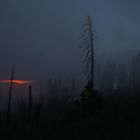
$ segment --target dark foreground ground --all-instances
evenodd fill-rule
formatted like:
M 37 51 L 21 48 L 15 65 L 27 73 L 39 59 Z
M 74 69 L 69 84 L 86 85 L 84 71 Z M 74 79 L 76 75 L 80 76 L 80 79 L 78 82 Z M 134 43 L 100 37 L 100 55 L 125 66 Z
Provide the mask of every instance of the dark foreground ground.
M 104 102 L 102 103 L 102 107 L 93 114 L 88 116 L 84 117 L 74 112 L 70 113 L 65 110 L 69 109 L 64 110 L 58 107 L 58 105 L 54 107 L 50 107 L 49 111 L 42 111 L 41 117 L 38 119 L 26 120 L 22 114 L 21 111 L 13 115 L 13 119 L 9 125 L 5 120 L 1 119 L 0 130 L 0 136 L 3 140 L 8 139 L 12 139 L 12 140 L 16 139 L 18 140 L 35 139 L 39 140 L 43 139 L 50 140 L 63 140 L 61 139 L 70 140 L 82 140 L 86 139 L 92 140 L 90 139 L 99 140 L 139 140 L 140 138 L 140 96 L 128 96 L 130 97 L 122 96 L 108 96 L 104 98 Z

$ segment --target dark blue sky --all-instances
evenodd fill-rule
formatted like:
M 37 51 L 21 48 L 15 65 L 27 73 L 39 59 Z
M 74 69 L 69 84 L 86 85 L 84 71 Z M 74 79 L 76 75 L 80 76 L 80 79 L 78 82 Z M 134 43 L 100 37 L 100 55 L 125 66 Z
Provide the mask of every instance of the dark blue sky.
M 102 62 L 102 60 L 110 58 L 114 59 L 118 58 L 123 60 L 129 62 L 131 57 L 135 54 L 139 48 L 140 42 L 140 19 L 139 15 L 140 11 L 139 4 L 140 6 L 140 0 L 1 0 L 0 3 L 0 75 L 1 79 L 8 79 L 10 75 L 10 68 L 13 63 L 15 65 L 16 73 L 16 79 L 22 79 L 37 80 L 46 81 L 47 78 L 52 76 L 59 75 L 59 76 L 64 75 L 69 76 L 74 73 L 78 74 L 78 73 L 83 71 L 82 68 L 82 56 L 79 49 L 79 35 L 82 29 L 81 26 L 86 19 L 86 15 L 91 15 L 94 21 L 97 34 L 96 43 L 95 41 L 97 52 L 96 54 L 99 61 Z

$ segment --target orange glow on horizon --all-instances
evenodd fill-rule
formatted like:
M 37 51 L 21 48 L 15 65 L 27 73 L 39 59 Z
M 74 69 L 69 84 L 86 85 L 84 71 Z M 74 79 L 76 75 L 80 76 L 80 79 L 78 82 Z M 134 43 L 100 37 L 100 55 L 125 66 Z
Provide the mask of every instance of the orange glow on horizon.
M 31 83 L 35 83 L 37 81 L 33 81 L 23 80 L 11 80 L 13 81 L 9 80 L 0 80 L 0 83 L 9 83 L 13 82 L 13 83 L 22 85 Z

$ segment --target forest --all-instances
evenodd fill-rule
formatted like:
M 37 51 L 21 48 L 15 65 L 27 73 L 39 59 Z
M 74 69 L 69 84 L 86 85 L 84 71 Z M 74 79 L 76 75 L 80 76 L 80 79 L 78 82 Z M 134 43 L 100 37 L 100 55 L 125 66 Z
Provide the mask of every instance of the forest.
M 8 88 L 7 98 L 0 112 L 0 135 L 5 139 L 39 139 L 37 140 L 44 139 L 48 140 L 59 139 L 65 139 L 70 140 L 74 139 L 81 140 L 85 139 L 110 140 L 139 139 L 140 137 L 140 101 L 140 89 L 139 85 L 140 81 L 140 50 L 135 56 L 129 66 L 124 64 L 114 62 L 111 58 L 104 64 L 104 67 L 96 63 L 96 47 L 94 43 L 96 39 L 96 32 L 94 30 L 94 23 L 89 15 L 86 19 L 86 23 L 82 27 L 82 31 L 80 35 L 81 43 L 79 50 L 85 59 L 84 65 L 86 70 L 85 75 L 86 79 L 83 87 L 78 90 L 76 76 L 71 77 L 70 82 L 66 85 L 59 79 L 50 78 L 48 80 L 45 92 L 40 89 L 37 99 L 34 96 L 33 88 L 32 84 L 28 83 L 28 92 L 26 101 L 16 102 L 16 108 L 14 108 L 13 102 L 13 87 L 16 73 L 13 65 L 10 80 Z M 3 99 L 2 92 L 0 92 L 0 105 Z

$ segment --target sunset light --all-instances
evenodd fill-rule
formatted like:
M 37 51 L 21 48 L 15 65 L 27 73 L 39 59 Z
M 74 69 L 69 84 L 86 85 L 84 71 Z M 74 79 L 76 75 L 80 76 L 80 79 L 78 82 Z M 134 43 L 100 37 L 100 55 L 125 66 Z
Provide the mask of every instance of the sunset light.
M 31 83 L 35 83 L 37 81 L 33 81 L 23 80 L 12 80 L 13 83 L 22 85 Z M 0 83 L 11 83 L 11 80 L 0 80 Z

